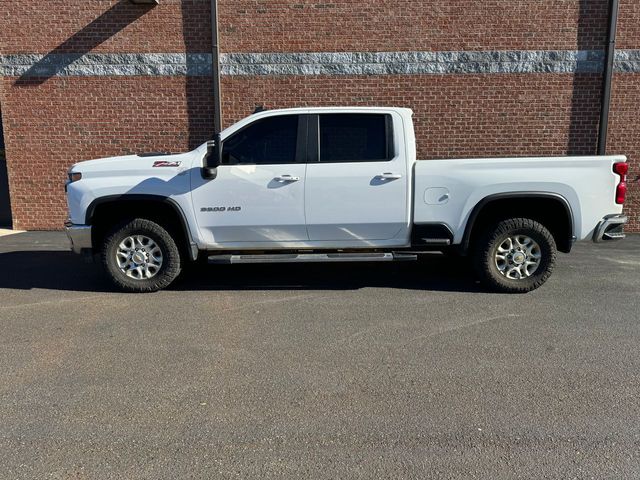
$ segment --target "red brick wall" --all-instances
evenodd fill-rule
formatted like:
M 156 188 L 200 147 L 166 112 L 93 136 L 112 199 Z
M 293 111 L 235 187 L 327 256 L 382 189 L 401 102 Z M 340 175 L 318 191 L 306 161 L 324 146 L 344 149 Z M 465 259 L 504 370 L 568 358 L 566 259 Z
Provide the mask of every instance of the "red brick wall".
M 135 5 L 126 0 L 48 0 L 44 2 L 29 0 L 3 1 L 0 13 L 2 29 L 1 35 L 4 53 L 23 53 L 76 52 L 90 50 L 95 53 L 104 52 L 182 52 L 187 48 L 192 51 L 207 52 L 211 47 L 210 18 L 210 2 L 206 0 L 162 0 L 160 6 Z
M 402 50 L 573 49 L 582 41 L 583 48 L 601 46 L 606 32 L 607 0 L 540 0 L 533 4 L 528 0 L 491 0 L 480 2 L 469 0 L 434 1 L 428 0 L 329 0 L 325 1 L 309 0 L 230 0 L 220 1 L 221 43 L 225 51 L 318 51 Z M 49 0 L 45 2 L 19 0 L 2 4 L 3 38 L 12 53 L 47 53 L 63 45 L 67 52 L 90 46 L 95 52 L 129 51 L 134 52 L 182 52 L 186 45 L 205 52 L 210 47 L 209 0 L 161 0 L 159 6 L 132 5 L 126 0 Z M 103 34 L 114 30 L 118 32 L 105 38 Z M 25 35 L 26 30 L 45 34 Z M 629 15 L 631 29 L 634 22 Z M 80 32 L 79 37 L 67 42 Z
M 640 48 L 640 3 L 636 0 L 620 0 L 620 4 L 617 37 L 617 47 L 623 49 L 636 49 Z
M 165 76 L 161 77 L 64 77 L 40 78 L 17 82 L 17 78 L 2 78 L 0 94 L 3 112 L 14 229 L 60 229 L 66 217 L 66 206 L 62 187 L 68 166 L 80 160 L 145 151 L 184 151 L 207 140 L 212 130 L 211 80 L 204 77 Z M 211 50 L 210 13 L 208 0 L 163 0 L 157 8 L 118 0 L 50 0 L 46 2 L 4 2 L 0 14 L 1 24 L 0 37 L 1 53 L 136 53 L 207 52 Z
M 583 76 L 581 87 L 587 90 L 574 107 L 574 75 L 432 75 L 368 77 L 226 77 L 223 82 L 225 94 L 223 106 L 226 123 L 231 123 L 245 117 L 259 104 L 271 109 L 298 106 L 358 105 L 367 106 L 398 106 L 413 108 L 419 159 L 456 157 L 548 155 L 594 153 L 596 146 L 598 105 L 597 98 L 601 82 L 598 76 Z
M 445 75 L 325 77 L 223 77 L 224 121 L 226 125 L 249 114 L 257 104 L 269 107 L 333 105 L 390 105 L 411 107 L 415 113 L 420 158 L 443 158 L 477 156 L 586 154 L 595 152 L 601 79 L 599 75 L 544 74 Z M 183 151 L 206 140 L 212 130 L 211 82 L 205 77 L 166 76 L 162 77 L 55 77 L 16 83 L 16 78 L 3 78 L 0 93 L 5 130 L 15 228 L 59 229 L 66 215 L 62 185 L 67 166 L 83 159 L 151 150 Z M 492 0 L 481 2 L 470 0 L 315 0 L 220 0 L 221 46 L 223 52 L 255 52 L 453 50 L 555 50 L 596 49 L 604 46 L 608 0 Z M 138 6 L 118 0 L 50 0 L 46 2 L 18 1 L 4 3 L 1 12 L 0 48 L 2 53 L 137 52 L 210 52 L 209 0 L 162 0 L 158 7 Z M 633 176 L 639 174 L 640 130 L 635 115 L 640 98 L 640 74 L 618 74 L 615 83 L 609 151 L 630 155 Z M 640 1 L 621 0 L 619 47 L 640 49 Z M 629 207 L 635 231 L 639 231 L 639 183 L 631 183 Z
M 425 50 L 429 51 L 450 50 L 508 50 L 512 49 L 549 50 L 588 48 L 603 45 L 606 33 L 607 0 L 481 0 L 292 0 L 257 1 L 253 0 L 220 1 L 221 27 L 221 43 L 226 51 L 368 51 Z
M 11 167 L 9 171 L 14 221 L 14 229 L 60 229 L 66 217 L 66 208 L 63 186 L 68 166 L 79 161 L 108 156 L 151 151 L 184 151 L 207 140 L 207 132 L 213 131 L 211 102 L 186 102 L 187 94 L 193 98 L 208 98 L 212 87 L 208 78 L 162 77 L 54 77 L 39 85 L 12 86 L 12 79 L 4 81 L 3 88 L 10 91 L 3 102 L 5 136 Z
M 624 154 L 629 156 L 630 164 L 630 172 L 628 176 L 628 186 L 629 186 L 625 208 L 630 220 L 628 231 L 640 232 L 640 128 L 639 116 L 640 96 L 640 74 L 615 74 L 612 101 L 612 114 L 610 122 L 610 127 L 608 147 L 608 153 L 615 154 Z
M 629 187 L 625 209 L 631 220 L 627 231 L 640 232 L 640 126 L 638 108 L 640 104 L 640 74 L 615 74 L 614 78 L 608 147 L 608 153 L 628 155 L 630 164 Z M 640 3 L 636 0 L 620 0 L 620 5 L 617 43 L 617 47 L 621 49 L 640 49 Z

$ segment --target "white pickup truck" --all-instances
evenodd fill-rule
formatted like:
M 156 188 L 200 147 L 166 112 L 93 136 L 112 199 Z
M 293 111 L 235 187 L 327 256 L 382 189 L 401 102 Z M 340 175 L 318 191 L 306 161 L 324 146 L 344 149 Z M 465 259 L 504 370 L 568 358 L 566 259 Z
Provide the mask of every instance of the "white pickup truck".
M 627 162 L 624 156 L 529 158 L 488 158 L 417 161 L 412 111 L 404 108 L 336 108 L 331 107 L 261 111 L 224 130 L 216 139 L 184 154 L 142 154 L 81 162 L 72 166 L 66 187 L 70 217 L 66 227 L 74 252 L 100 256 L 107 273 L 117 286 L 125 291 L 148 292 L 165 288 L 177 277 L 186 262 L 206 259 L 211 263 L 344 262 L 415 260 L 421 253 L 436 251 L 469 256 L 480 279 L 491 289 L 506 292 L 526 292 L 541 286 L 552 273 L 557 251 L 569 253 L 575 240 L 607 241 L 624 238 L 623 227 L 627 220 L 622 213 L 626 187 Z

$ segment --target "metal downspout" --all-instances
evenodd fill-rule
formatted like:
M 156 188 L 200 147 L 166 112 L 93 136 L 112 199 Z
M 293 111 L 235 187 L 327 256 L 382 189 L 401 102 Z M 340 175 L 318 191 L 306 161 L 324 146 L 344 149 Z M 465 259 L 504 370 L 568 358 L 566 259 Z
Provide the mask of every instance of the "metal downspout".
M 214 138 L 221 132 L 222 128 L 221 120 L 222 116 L 221 108 L 220 67 L 218 15 L 217 0 L 211 0 L 211 18 L 212 40 L 212 73 L 214 104 Z
M 603 86 L 601 110 L 598 140 L 598 155 L 606 155 L 607 147 L 607 141 L 609 122 L 609 118 L 614 67 L 616 40 L 616 36 L 619 6 L 619 0 L 611 0 L 607 41 L 607 46 L 605 56 L 605 68 Z

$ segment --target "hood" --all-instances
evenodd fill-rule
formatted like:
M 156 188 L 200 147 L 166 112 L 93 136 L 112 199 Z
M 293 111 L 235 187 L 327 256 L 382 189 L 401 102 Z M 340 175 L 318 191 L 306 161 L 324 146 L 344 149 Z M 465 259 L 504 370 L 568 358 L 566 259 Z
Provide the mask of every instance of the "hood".
M 71 167 L 70 172 L 79 172 L 85 175 L 93 176 L 92 174 L 99 176 L 100 173 L 106 173 L 112 175 L 119 173 L 128 175 L 145 174 L 160 174 L 167 171 L 181 171 L 190 168 L 195 161 L 199 161 L 206 152 L 206 143 L 190 152 L 177 154 L 155 153 L 108 157 L 99 159 L 84 161 L 75 164 Z

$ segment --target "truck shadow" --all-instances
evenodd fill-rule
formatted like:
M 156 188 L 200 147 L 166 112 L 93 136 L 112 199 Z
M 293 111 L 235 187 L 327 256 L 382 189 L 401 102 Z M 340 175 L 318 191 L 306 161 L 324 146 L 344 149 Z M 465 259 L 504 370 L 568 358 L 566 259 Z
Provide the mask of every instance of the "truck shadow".
M 419 262 L 366 264 L 367 263 L 343 264 L 197 265 L 189 265 L 184 272 L 167 290 L 182 291 L 284 290 L 355 290 L 365 288 L 391 288 L 417 290 L 465 292 L 478 292 L 482 289 L 473 281 L 468 267 L 463 259 L 440 256 L 432 256 Z M 91 264 L 70 252 L 62 251 L 15 251 L 0 254 L 0 289 L 43 289 L 67 291 L 112 292 L 116 291 L 102 273 L 99 265 Z
M 439 256 L 433 256 L 418 262 L 386 263 L 283 264 L 229 265 L 198 265 L 180 279 L 171 289 L 178 290 L 355 290 L 363 288 L 389 288 L 444 291 L 480 291 L 479 286 L 470 278 L 464 259 Z

